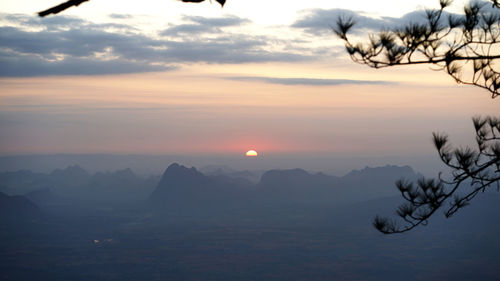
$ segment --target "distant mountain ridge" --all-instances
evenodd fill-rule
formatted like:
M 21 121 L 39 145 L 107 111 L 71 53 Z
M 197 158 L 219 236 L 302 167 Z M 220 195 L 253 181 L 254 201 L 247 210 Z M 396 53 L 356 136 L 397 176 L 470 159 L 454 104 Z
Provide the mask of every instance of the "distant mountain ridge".
M 243 198 L 240 198 L 247 193 L 251 183 L 224 176 L 206 176 L 193 167 L 189 168 L 173 162 L 164 172 L 155 190 L 153 191 L 148 200 L 155 209 L 167 209 L 177 211 L 188 211 L 197 209 L 216 208 L 223 206 L 231 206 Z
M 367 200 L 399 194 L 393 183 L 402 177 L 412 180 L 420 176 L 408 166 L 388 166 L 354 170 L 342 177 L 333 176 L 322 173 L 310 173 L 302 169 L 269 170 L 263 173 L 258 182 L 248 179 L 250 171 L 242 172 L 214 166 L 209 174 L 204 174 L 194 167 L 190 168 L 174 163 L 167 168 L 161 177 L 143 178 L 137 177 L 130 168 L 111 172 L 99 172 L 92 175 L 77 165 L 69 166 L 64 169 L 58 169 L 49 174 L 34 173 L 26 170 L 0 173 L 0 191 L 12 195 L 26 195 L 42 207 L 60 204 L 90 203 L 105 207 L 112 205 L 132 202 L 141 203 L 145 201 L 156 209 L 205 209 L 238 208 L 249 204 L 270 206 L 275 205 L 299 205 L 306 206 L 339 204 Z
M 393 183 L 402 176 L 411 180 L 420 176 L 409 167 L 389 166 L 365 169 L 352 172 L 343 177 L 337 177 L 320 173 L 312 174 L 302 169 L 270 170 L 264 173 L 257 185 L 247 181 L 239 181 L 225 175 L 211 176 L 205 175 L 193 167 L 189 168 L 175 163 L 167 168 L 156 188 L 148 199 L 151 205 L 158 209 L 170 209 L 187 208 L 202 209 L 207 206 L 243 206 L 247 204 L 259 204 L 270 205 L 275 204 L 294 205 L 326 205 L 362 201 L 399 194 Z
M 366 167 L 360 170 L 352 170 L 342 178 L 372 177 L 372 178 L 376 177 L 378 178 L 382 177 L 391 176 L 395 173 L 399 173 L 403 175 L 412 174 L 416 174 L 410 166 L 406 166 L 386 165 L 387 166 L 374 167 L 370 167 L 366 166 Z
M 100 172 L 91 174 L 77 165 L 73 165 L 62 169 L 57 169 L 48 174 L 36 173 L 26 170 L 0 173 L 0 191 L 10 195 L 25 195 L 32 196 L 40 206 L 53 204 L 57 197 L 57 201 L 69 203 L 89 203 L 101 205 L 105 207 L 111 204 L 118 204 L 127 203 L 145 200 L 157 184 L 157 180 L 155 177 L 147 178 L 141 178 L 136 176 L 130 169 L 126 169 L 109 172 Z
M 205 175 L 210 176 L 225 176 L 233 178 L 245 179 L 246 180 L 254 183 L 258 183 L 262 174 L 266 171 L 254 171 L 244 170 L 242 171 L 234 170 L 229 167 L 222 165 L 211 165 L 205 166 L 197 169 Z

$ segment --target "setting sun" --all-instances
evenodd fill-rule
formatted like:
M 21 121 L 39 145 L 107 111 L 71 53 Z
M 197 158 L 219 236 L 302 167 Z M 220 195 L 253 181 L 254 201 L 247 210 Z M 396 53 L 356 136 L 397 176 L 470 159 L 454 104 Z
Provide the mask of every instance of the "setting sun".
M 246 152 L 246 156 L 250 157 L 254 157 L 258 156 L 258 153 L 254 150 L 250 150 Z

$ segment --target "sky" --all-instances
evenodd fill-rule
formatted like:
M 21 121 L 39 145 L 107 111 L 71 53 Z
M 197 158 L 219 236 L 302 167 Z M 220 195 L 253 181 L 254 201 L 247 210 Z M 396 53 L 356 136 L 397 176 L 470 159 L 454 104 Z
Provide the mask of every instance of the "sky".
M 378 29 L 402 24 L 406 19 L 418 17 L 423 8 L 437 8 L 438 0 L 417 1 L 286 1 L 228 0 L 223 9 L 215 1 L 198 4 L 188 4 L 173 0 L 151 1 L 93 0 L 55 16 L 39 19 L 34 13 L 60 3 L 56 1 L 35 1 L 3 0 L 0 5 L 0 155 L 53 154 L 87 153 L 208 156 L 242 156 L 249 149 L 258 150 L 260 159 L 292 156 L 296 159 L 370 157 L 385 159 L 391 155 L 408 159 L 435 154 L 431 139 L 431 132 L 447 132 L 455 144 L 466 145 L 474 141 L 471 117 L 477 115 L 498 115 L 499 103 L 479 88 L 457 85 L 445 73 L 431 70 L 426 66 L 374 70 L 350 61 L 341 42 L 333 34 L 330 28 L 340 14 L 351 14 L 359 19 L 360 26 L 355 35 L 362 39 Z M 465 2 L 456 0 L 450 11 L 459 12 Z

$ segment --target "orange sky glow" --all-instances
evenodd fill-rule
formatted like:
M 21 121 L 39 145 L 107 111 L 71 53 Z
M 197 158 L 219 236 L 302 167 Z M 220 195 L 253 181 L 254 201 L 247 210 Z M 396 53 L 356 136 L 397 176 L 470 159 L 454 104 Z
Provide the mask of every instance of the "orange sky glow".
M 1 154 L 28 153 L 138 153 L 235 154 L 253 147 L 265 153 L 330 153 L 335 154 L 404 152 L 410 144 L 419 150 L 431 149 L 430 143 L 426 141 L 432 131 L 449 128 L 450 133 L 465 131 L 472 128 L 469 123 L 470 117 L 476 114 L 495 114 L 498 107 L 484 93 L 471 87 L 460 87 L 450 82 L 448 77 L 424 70 L 415 74 L 426 78 L 426 84 L 400 81 L 387 85 L 341 85 L 335 86 L 281 85 L 258 81 L 239 81 L 229 79 L 236 76 L 255 76 L 259 68 L 243 73 L 241 66 L 224 68 L 225 72 L 220 74 L 221 67 L 212 66 L 207 69 L 198 66 L 191 68 L 172 72 L 119 75 L 24 78 L 1 78 L 0 108 L 5 118 L 14 122 L 3 126 L 8 133 L 2 137 Z M 335 76 L 326 71 L 321 75 L 322 65 L 310 65 L 308 69 L 317 77 Z M 353 71 L 362 71 L 359 76 L 374 79 L 388 76 L 375 77 L 372 70 L 356 66 Z M 299 75 L 303 68 L 292 69 L 289 65 L 288 72 L 278 73 L 286 77 L 294 71 Z
M 498 102 L 480 88 L 457 85 L 444 71 L 431 71 L 428 66 L 397 67 L 377 70 L 353 63 L 339 40 L 331 32 L 331 21 L 339 10 L 365 7 L 365 11 L 352 10 L 359 16 L 370 17 L 373 22 L 399 24 L 404 14 L 427 6 L 436 7 L 439 2 L 432 0 L 405 2 L 389 0 L 383 9 L 371 0 L 362 4 L 337 1 L 292 1 L 279 15 L 264 13 L 255 3 L 274 5 L 265 1 L 229 1 L 223 9 L 208 2 L 198 5 L 187 5 L 178 1 L 164 1 L 153 9 L 128 3 L 116 10 L 106 1 L 91 1 L 51 19 L 37 19 L 31 10 L 52 5 L 51 0 L 22 2 L 8 0 L 0 4 L 5 12 L 0 17 L 0 26 L 9 31 L 0 45 L 0 121 L 0 155 L 68 153 L 225 155 L 240 155 L 252 147 L 264 155 L 316 155 L 333 157 L 431 154 L 434 150 L 430 137 L 434 131 L 447 132 L 456 143 L 467 144 L 474 140 L 471 117 L 477 115 L 498 115 Z M 354 36 L 368 40 L 364 31 Z M 460 7 L 464 1 L 457 1 L 455 6 Z M 326 21 L 322 14 L 332 15 Z

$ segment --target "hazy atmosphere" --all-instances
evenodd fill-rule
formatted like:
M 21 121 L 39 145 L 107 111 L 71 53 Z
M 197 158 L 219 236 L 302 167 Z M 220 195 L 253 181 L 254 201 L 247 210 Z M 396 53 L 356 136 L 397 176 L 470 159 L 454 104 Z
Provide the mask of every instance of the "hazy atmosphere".
M 207 3 L 197 5 L 171 1 L 142 1 L 140 9 L 130 3 L 121 3 L 118 12 L 113 1 L 92 1 L 61 15 L 40 19 L 33 12 L 55 3 L 47 1 L 3 1 L 1 20 L 1 127 L 0 152 L 5 155 L 30 154 L 161 154 L 241 156 L 251 147 L 266 157 L 297 155 L 307 158 L 318 156 L 331 158 L 434 155 L 430 132 L 446 129 L 456 142 L 467 144 L 473 142 L 471 117 L 478 114 L 491 115 L 498 112 L 498 105 L 487 98 L 480 88 L 458 86 L 445 73 L 430 71 L 428 66 L 381 70 L 377 71 L 352 63 L 330 27 L 338 15 L 351 7 L 338 1 L 290 2 L 283 11 L 267 1 L 230 1 L 221 9 L 218 5 Z M 377 9 L 366 0 L 365 10 L 351 12 L 363 18 L 369 16 L 374 33 L 379 27 L 396 25 L 417 8 L 437 7 L 437 1 L 408 1 L 390 6 L 395 9 Z M 266 17 L 261 14 L 263 10 L 270 9 Z
M 57 0 L 1 0 L 0 11 L 0 222 L 6 226 L 0 232 L 0 280 L 481 280 L 498 280 L 500 255 L 499 228 L 493 216 L 499 211 L 499 134 L 498 68 L 500 8 L 496 1 L 446 1 L 444 15 L 426 29 L 447 36 L 435 40 L 432 33 L 418 37 L 418 24 L 425 26 L 434 16 L 425 9 L 441 9 L 439 0 L 399 1 L 280 1 L 246 0 L 208 1 L 146 0 L 140 1 L 90 0 L 56 14 L 40 17 L 36 13 L 62 3 Z M 413 24 L 413 38 L 395 41 L 410 50 L 413 42 L 423 63 L 397 61 L 399 49 L 383 40 L 376 46 L 377 32 L 394 30 Z M 390 50 L 384 59 L 390 67 L 370 68 L 370 50 L 351 46 L 338 33 L 339 18 L 356 20 L 346 39 Z M 481 43 L 473 51 L 459 51 L 435 59 L 442 49 L 452 48 L 467 31 Z M 411 226 L 403 234 L 382 235 L 395 230 L 387 220 L 377 225 L 373 219 L 378 215 L 393 217 L 403 214 L 403 222 Z M 462 20 L 466 5 L 479 5 L 477 25 L 491 22 L 489 31 L 478 26 L 467 29 L 467 20 Z M 449 136 L 441 146 L 432 132 Z M 474 82 L 457 84 L 457 73 Z M 468 147 L 479 152 L 459 154 Z M 447 218 L 470 201 L 471 205 Z M 403 201 L 411 207 L 397 209 Z M 364 62 L 352 61 L 364 54 Z M 465 67 L 455 72 L 456 62 Z M 396 188 L 396 180 L 406 179 Z M 449 24 L 454 31 L 446 33 Z

